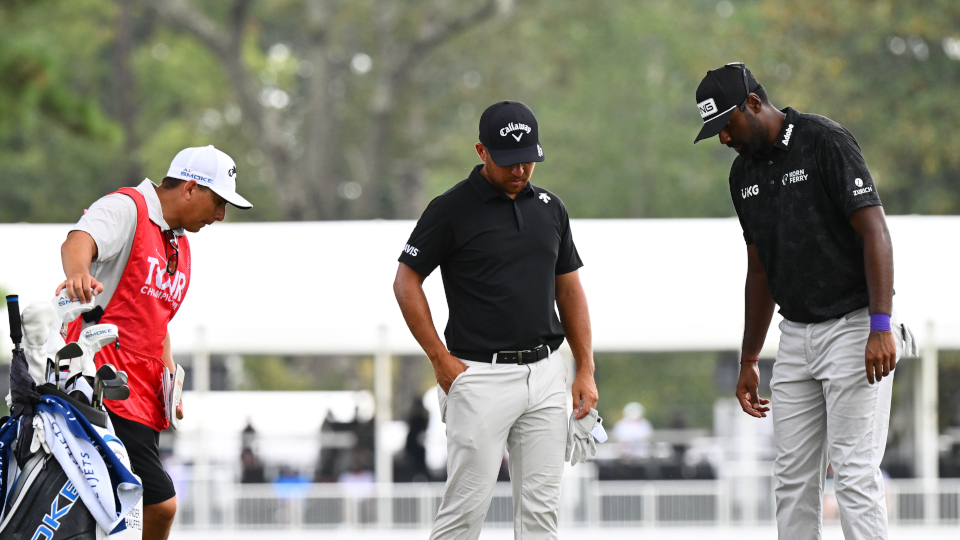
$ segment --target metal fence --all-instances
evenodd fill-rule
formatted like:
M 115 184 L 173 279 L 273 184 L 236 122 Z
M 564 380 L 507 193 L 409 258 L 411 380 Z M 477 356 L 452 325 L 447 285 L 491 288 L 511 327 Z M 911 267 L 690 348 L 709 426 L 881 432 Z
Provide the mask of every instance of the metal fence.
M 381 485 L 353 484 L 246 485 L 212 482 L 192 482 L 180 496 L 176 527 L 183 529 L 241 529 L 400 528 L 423 529 L 431 526 L 442 497 L 444 486 L 438 483 Z M 565 484 L 561 510 L 561 525 L 568 527 L 629 527 L 719 525 L 768 525 L 775 521 L 774 480 L 768 476 L 700 481 L 598 481 L 583 477 Z M 886 485 L 889 520 L 891 524 L 960 524 L 960 480 L 950 479 L 929 487 L 912 480 L 890 480 Z M 497 484 L 485 523 L 487 527 L 512 527 L 513 508 L 509 482 Z M 829 482 L 824 494 L 824 522 L 829 523 L 839 520 L 834 492 Z

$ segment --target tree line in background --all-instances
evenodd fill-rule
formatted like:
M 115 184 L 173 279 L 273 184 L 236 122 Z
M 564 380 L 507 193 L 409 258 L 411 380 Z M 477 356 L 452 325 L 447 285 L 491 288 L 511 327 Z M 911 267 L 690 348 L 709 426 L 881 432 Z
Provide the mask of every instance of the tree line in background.
M 960 76 L 960 3 L 948 0 L 673 1 L 413 0 L 401 3 L 385 0 L 9 0 L 0 9 L 0 222 L 73 222 L 91 201 L 121 186 L 162 177 L 172 156 L 184 146 L 213 144 L 231 153 L 238 163 L 240 190 L 255 203 L 255 210 L 227 217 L 246 220 L 416 218 L 428 200 L 464 177 L 477 160 L 472 148 L 480 111 L 498 99 L 527 101 L 538 115 L 547 162 L 539 167 L 534 181 L 562 195 L 574 217 L 699 217 L 732 215 L 725 178 L 734 153 L 711 140 L 692 146 L 700 121 L 694 107 L 694 91 L 705 71 L 729 61 L 744 60 L 778 105 L 824 114 L 846 125 L 860 141 L 889 213 L 952 214 L 960 211 L 960 107 L 956 106 Z

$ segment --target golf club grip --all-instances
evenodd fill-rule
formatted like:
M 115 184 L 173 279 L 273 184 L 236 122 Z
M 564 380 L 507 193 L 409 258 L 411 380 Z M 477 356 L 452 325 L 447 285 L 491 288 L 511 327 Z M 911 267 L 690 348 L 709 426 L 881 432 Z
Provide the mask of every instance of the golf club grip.
M 23 337 L 21 322 L 21 316 L 19 308 L 19 300 L 18 295 L 7 295 L 6 299 L 10 328 L 10 335 L 13 342 L 18 349 Z

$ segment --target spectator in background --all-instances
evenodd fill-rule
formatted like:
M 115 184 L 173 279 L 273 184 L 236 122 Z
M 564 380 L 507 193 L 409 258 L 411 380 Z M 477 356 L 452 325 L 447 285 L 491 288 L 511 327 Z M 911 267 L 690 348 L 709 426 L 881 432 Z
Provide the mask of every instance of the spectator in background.
M 401 476 L 413 482 L 423 482 L 430 481 L 426 463 L 426 451 L 425 444 L 426 434 L 429 424 L 429 416 L 420 399 L 414 399 L 407 417 L 408 431 L 405 444 L 400 462 L 400 466 L 404 469 L 401 474 L 399 467 L 395 474 L 395 480 Z
M 250 448 L 243 448 L 241 455 L 241 478 L 240 482 L 244 484 L 257 483 L 266 483 L 264 468 L 262 463 Z
M 650 438 L 653 431 L 653 427 L 649 420 L 644 417 L 645 411 L 643 405 L 638 402 L 630 402 L 623 407 L 623 417 L 614 425 L 613 436 L 620 444 L 620 452 L 623 457 L 630 458 L 645 458 L 650 456 Z

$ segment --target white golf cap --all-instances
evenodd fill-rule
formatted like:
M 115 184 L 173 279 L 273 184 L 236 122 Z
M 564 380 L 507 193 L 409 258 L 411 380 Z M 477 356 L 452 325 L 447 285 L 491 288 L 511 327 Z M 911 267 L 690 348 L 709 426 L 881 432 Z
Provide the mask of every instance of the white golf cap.
M 203 147 L 193 147 L 184 149 L 177 154 L 172 161 L 166 176 L 189 181 L 194 180 L 200 185 L 208 187 L 232 205 L 242 209 L 252 208 L 252 204 L 236 192 L 236 182 L 237 170 L 234 160 L 229 156 L 211 145 Z

